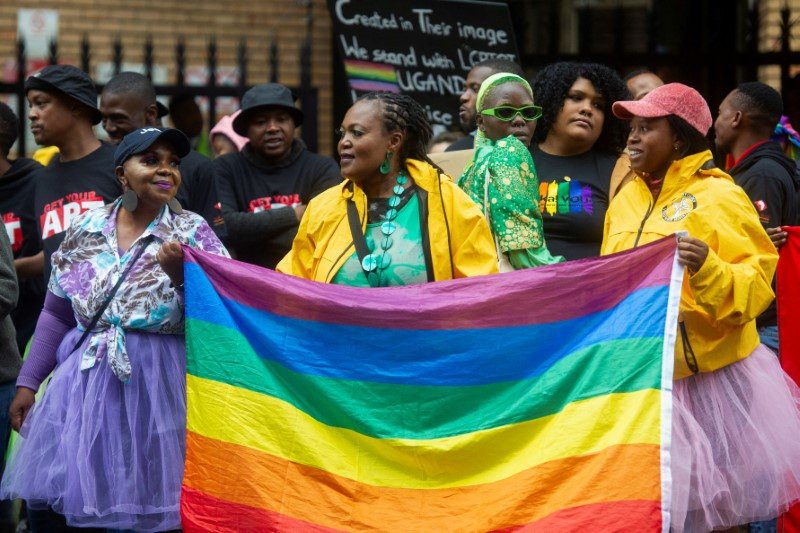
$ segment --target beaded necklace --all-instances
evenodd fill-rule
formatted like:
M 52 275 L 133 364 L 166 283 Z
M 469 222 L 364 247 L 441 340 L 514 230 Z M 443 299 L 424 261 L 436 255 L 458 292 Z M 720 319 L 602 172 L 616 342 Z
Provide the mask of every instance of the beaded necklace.
M 368 238 L 367 243 L 370 253 L 363 258 L 361 265 L 371 287 L 380 287 L 382 282 L 382 274 L 391 263 L 391 255 L 388 251 L 394 242 L 392 236 L 398 227 L 394 221 L 398 214 L 397 208 L 401 202 L 401 196 L 405 190 L 404 186 L 408 181 L 408 177 L 401 171 L 392 190 L 394 195 L 387 201 L 389 208 L 384 216 L 384 221 L 380 227 L 383 237 L 380 242 L 380 250 L 376 250 L 374 239 Z

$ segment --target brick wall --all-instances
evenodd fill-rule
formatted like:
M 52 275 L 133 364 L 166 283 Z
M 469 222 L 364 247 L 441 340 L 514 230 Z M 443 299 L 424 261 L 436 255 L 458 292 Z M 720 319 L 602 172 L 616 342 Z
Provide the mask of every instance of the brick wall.
M 206 47 L 210 36 L 216 37 L 219 67 L 236 67 L 238 42 L 245 37 L 248 47 L 247 83 L 252 84 L 269 81 L 269 46 L 274 36 L 277 40 L 279 49 L 278 81 L 288 85 L 298 85 L 300 77 L 299 50 L 306 31 L 306 10 L 298 0 L 257 0 L 253 2 L 235 2 L 224 0 L 20 0 L 14 2 L 0 2 L 0 64 L 7 66 L 14 59 L 17 36 L 17 9 L 51 9 L 59 11 L 59 61 L 80 65 L 80 44 L 84 35 L 88 35 L 92 50 L 91 63 L 95 77 L 97 64 L 112 61 L 112 42 L 119 35 L 124 47 L 124 62 L 142 63 L 143 45 L 148 34 L 152 36 L 156 64 L 167 68 L 167 83 L 175 81 L 174 49 L 178 36 L 182 36 L 186 44 L 187 69 L 197 69 L 206 66 Z M 319 90 L 319 152 L 331 156 L 332 106 L 331 82 L 332 78 L 331 24 L 325 0 L 312 0 L 313 25 L 312 40 L 312 82 Z

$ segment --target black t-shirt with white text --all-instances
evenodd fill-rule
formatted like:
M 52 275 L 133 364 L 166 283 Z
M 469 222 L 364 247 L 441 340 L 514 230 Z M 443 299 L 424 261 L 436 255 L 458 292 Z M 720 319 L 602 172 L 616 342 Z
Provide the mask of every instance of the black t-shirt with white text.
M 3 222 L 11 244 L 14 259 L 34 256 L 42 250 L 38 220 L 34 208 L 34 196 L 36 184 L 45 169 L 39 163 L 30 159 L 20 158 L 13 161 L 10 169 L 0 177 L 0 218 Z M 44 279 L 38 277 L 19 280 L 19 295 L 17 307 L 10 315 L 16 329 L 18 349 L 23 353 L 28 340 L 32 334 L 44 301 L 45 289 Z
M 76 218 L 85 211 L 111 202 L 122 194 L 121 185 L 114 171 L 114 160 L 115 146 L 103 142 L 101 147 L 84 157 L 73 161 L 61 163 L 58 153 L 48 164 L 36 186 L 34 207 L 38 219 L 45 259 L 44 279 L 49 280 L 51 268 L 51 257 L 63 240 L 65 231 Z

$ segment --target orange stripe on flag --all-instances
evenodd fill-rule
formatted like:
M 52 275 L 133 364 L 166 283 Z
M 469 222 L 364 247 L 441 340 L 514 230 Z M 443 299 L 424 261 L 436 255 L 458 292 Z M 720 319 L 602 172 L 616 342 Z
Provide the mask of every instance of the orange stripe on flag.
M 187 435 L 187 452 L 184 488 L 199 491 L 211 497 L 242 505 L 274 511 L 301 521 L 311 522 L 328 528 L 352 530 L 377 529 L 386 530 L 394 526 L 405 531 L 500 529 L 530 523 L 545 518 L 560 509 L 614 501 L 651 500 L 653 505 L 660 505 L 660 466 L 658 445 L 642 444 L 613 446 L 601 452 L 551 461 L 497 482 L 447 489 L 403 489 L 370 486 L 311 467 L 294 463 L 245 447 L 207 438 L 189 431 Z M 593 524 L 593 517 L 588 515 L 586 526 Z

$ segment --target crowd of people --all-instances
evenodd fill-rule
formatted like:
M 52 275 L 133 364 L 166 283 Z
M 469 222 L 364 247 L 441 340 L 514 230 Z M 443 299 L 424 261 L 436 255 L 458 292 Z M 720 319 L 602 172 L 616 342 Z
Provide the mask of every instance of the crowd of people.
M 652 72 L 638 71 L 625 77 L 600 64 L 563 62 L 543 67 L 529 84 L 520 65 L 492 58 L 470 69 L 460 101 L 461 136 L 434 136 L 423 107 L 407 94 L 372 92 L 358 98 L 340 122 L 337 161 L 310 151 L 294 132 L 305 120 L 290 89 L 274 82 L 256 85 L 243 95 L 240 111 L 221 120 L 205 137 L 189 100 L 177 99 L 167 108 L 158 102 L 150 79 L 125 71 L 108 81 L 99 97 L 89 75 L 70 65 L 50 65 L 24 82 L 35 142 L 58 150 L 46 167 L 23 157 L 9 159 L 19 120 L 0 103 L 0 211 L 7 230 L 0 237 L 0 451 L 4 451 L 11 426 L 20 434 L 0 484 L 0 499 L 24 499 L 30 531 L 110 530 L 165 531 L 180 530 L 179 504 L 186 430 L 183 244 L 318 282 L 364 287 L 388 287 L 491 274 L 621 252 L 685 230 L 677 244 L 679 261 L 685 268 L 675 355 L 671 513 L 673 531 L 711 531 L 772 519 L 800 498 L 800 390 L 780 368 L 773 276 L 787 226 L 799 224 L 800 171 L 771 138 L 776 126 L 785 127 L 780 93 L 760 82 L 742 83 L 721 102 L 716 119 L 699 91 L 680 83 L 665 83 Z M 452 143 L 446 150 L 472 150 L 468 165 L 449 176 L 427 154 L 441 150 L 440 142 Z M 717 160 L 727 158 L 726 170 L 718 167 L 707 139 L 713 127 Z M 163 128 L 166 114 L 185 116 Z M 94 135 L 100 123 L 109 141 Z M 0 503 L 0 522 L 11 520 Z M 197 151 L 214 151 L 213 161 Z

